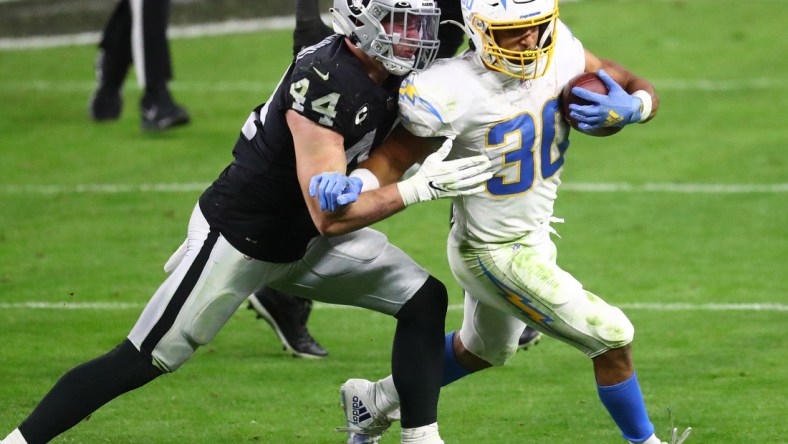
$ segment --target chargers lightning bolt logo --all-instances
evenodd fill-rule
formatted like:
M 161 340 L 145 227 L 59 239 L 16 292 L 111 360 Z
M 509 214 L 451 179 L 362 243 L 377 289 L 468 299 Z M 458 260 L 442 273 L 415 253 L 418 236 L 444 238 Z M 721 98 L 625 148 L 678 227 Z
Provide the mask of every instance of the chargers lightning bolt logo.
M 419 95 L 418 90 L 412 82 L 410 78 L 407 78 L 399 88 L 399 97 L 401 101 L 406 101 L 415 106 L 418 104 L 422 105 L 442 123 L 444 123 L 443 119 L 439 111 L 430 103 Z
M 502 296 L 509 302 L 516 307 L 532 320 L 537 323 L 546 327 L 546 324 L 553 322 L 553 319 L 532 305 L 530 300 L 504 284 L 493 276 L 491 272 L 487 269 L 477 256 L 477 261 L 483 272 L 496 286 L 500 291 Z

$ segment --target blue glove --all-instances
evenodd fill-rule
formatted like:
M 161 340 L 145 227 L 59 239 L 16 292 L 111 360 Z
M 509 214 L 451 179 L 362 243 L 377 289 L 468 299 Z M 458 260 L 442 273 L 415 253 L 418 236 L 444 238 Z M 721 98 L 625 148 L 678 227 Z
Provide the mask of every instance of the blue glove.
M 361 179 L 357 177 L 349 177 L 349 183 L 347 187 L 337 198 L 337 203 L 340 207 L 357 201 L 360 193 L 362 192 L 363 183 Z
M 641 117 L 641 108 L 642 102 L 640 98 L 630 95 L 614 80 L 603 70 L 599 70 L 597 74 L 608 88 L 608 95 L 602 95 L 577 87 L 572 88 L 572 92 L 575 96 L 593 103 L 589 105 L 569 104 L 570 116 L 579 122 L 578 128 L 584 131 L 598 129 L 606 127 L 623 127 L 628 124 L 639 122 Z
M 336 172 L 330 173 L 322 173 L 311 178 L 309 188 L 310 196 L 317 196 L 319 200 L 322 211 L 334 211 L 340 206 L 349 204 L 357 200 L 362 188 L 362 183 L 360 179 L 354 177 L 350 178 L 343 174 Z

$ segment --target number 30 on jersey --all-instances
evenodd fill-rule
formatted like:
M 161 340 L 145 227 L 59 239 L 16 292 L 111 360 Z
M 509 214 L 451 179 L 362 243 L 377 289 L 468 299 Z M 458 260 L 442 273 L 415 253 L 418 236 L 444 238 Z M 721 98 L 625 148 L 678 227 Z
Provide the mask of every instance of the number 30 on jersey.
M 558 145 L 558 155 L 553 159 L 552 147 L 555 140 L 557 119 L 559 115 L 558 99 L 556 98 L 547 102 L 543 108 L 541 119 L 543 127 L 540 147 L 536 148 L 536 123 L 533 115 L 526 113 L 519 114 L 503 121 L 497 122 L 491 126 L 487 133 L 486 144 L 486 149 L 495 149 L 505 145 L 507 136 L 519 132 L 520 146 L 503 154 L 503 165 L 517 165 L 519 173 L 517 180 L 508 180 L 502 175 L 497 175 L 487 181 L 487 189 L 494 196 L 505 196 L 523 193 L 528 191 L 535 186 L 537 172 L 536 163 L 537 151 L 541 160 L 539 172 L 542 179 L 546 179 L 554 175 L 563 164 L 564 160 L 563 156 L 569 144 L 568 137 Z

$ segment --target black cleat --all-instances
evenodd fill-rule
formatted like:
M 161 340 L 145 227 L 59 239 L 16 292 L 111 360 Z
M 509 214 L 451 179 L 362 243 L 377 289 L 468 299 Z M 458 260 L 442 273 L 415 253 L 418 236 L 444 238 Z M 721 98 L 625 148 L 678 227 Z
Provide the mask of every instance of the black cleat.
M 105 65 L 104 50 L 99 50 L 95 63 L 95 73 L 97 86 L 89 101 L 88 113 L 93 121 L 98 122 L 116 120 L 120 117 L 122 106 L 121 88 L 125 77 L 125 72 L 107 72 Z
M 519 349 L 526 350 L 530 347 L 534 345 L 538 344 L 541 339 L 543 334 L 537 330 L 529 326 L 526 326 L 519 339 L 518 345 Z
M 270 324 L 283 346 L 283 349 L 289 352 L 295 357 L 318 359 L 327 357 L 328 353 L 310 334 L 306 325 L 308 317 L 311 311 L 312 301 L 288 295 L 269 288 L 264 288 L 248 298 L 248 308 L 255 311 L 258 317 L 263 319 Z
M 104 85 L 100 85 L 94 92 L 90 99 L 89 106 L 89 113 L 92 120 L 98 122 L 116 120 L 120 117 L 122 106 L 122 100 L 120 90 L 116 89 L 112 89 Z
M 161 103 L 154 103 L 148 106 L 141 104 L 141 128 L 146 131 L 160 131 L 189 123 L 190 119 L 189 115 L 185 109 L 171 101 Z

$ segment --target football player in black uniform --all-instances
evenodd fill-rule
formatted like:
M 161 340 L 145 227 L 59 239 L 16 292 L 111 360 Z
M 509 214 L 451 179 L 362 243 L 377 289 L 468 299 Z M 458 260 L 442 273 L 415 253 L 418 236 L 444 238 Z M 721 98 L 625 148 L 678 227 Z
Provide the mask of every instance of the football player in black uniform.
M 312 300 L 291 295 L 266 287 L 251 295 L 248 302 L 248 308 L 256 313 L 257 317 L 263 319 L 271 326 L 284 349 L 296 357 L 319 359 L 328 356 L 328 352 L 311 335 L 307 325 L 312 308 Z M 296 0 L 296 23 L 293 33 L 293 53 L 295 57 L 303 48 L 316 44 L 335 32 L 321 20 L 318 0 Z M 453 57 L 464 41 L 465 35 L 461 25 L 463 18 L 459 0 L 437 0 L 441 13 L 441 24 L 438 35 L 440 43 L 437 58 Z M 519 338 L 519 348 L 525 350 L 539 342 L 543 334 L 527 325 Z M 448 21 L 454 21 L 458 26 Z
M 403 77 L 413 69 L 425 68 L 434 58 L 438 46 L 437 35 L 439 11 L 432 0 L 334 0 L 334 21 L 342 32 L 302 52 L 291 65 L 268 101 L 251 112 L 233 149 L 234 160 L 200 198 L 190 217 L 186 242 L 166 264 L 170 274 L 150 300 L 126 339 L 110 352 L 68 371 L 2 444 L 45 443 L 77 424 L 105 403 L 160 376 L 178 369 L 200 346 L 209 342 L 250 294 L 265 286 L 296 295 L 333 303 L 363 307 L 394 316 L 397 322 L 392 351 L 392 372 L 401 401 L 402 443 L 442 443 L 437 430 L 437 404 L 443 369 L 444 321 L 447 302 L 446 287 L 374 229 L 350 230 L 417 202 L 475 192 L 492 175 L 479 173 L 489 168 L 487 156 L 444 161 L 448 148 L 427 156 L 419 173 L 403 181 L 370 191 L 369 205 L 358 204 L 342 208 L 334 214 L 321 211 L 321 203 L 310 195 L 310 179 L 328 171 L 344 174 L 386 138 L 396 119 L 398 88 Z M 391 135 L 386 143 L 409 144 L 406 130 Z

